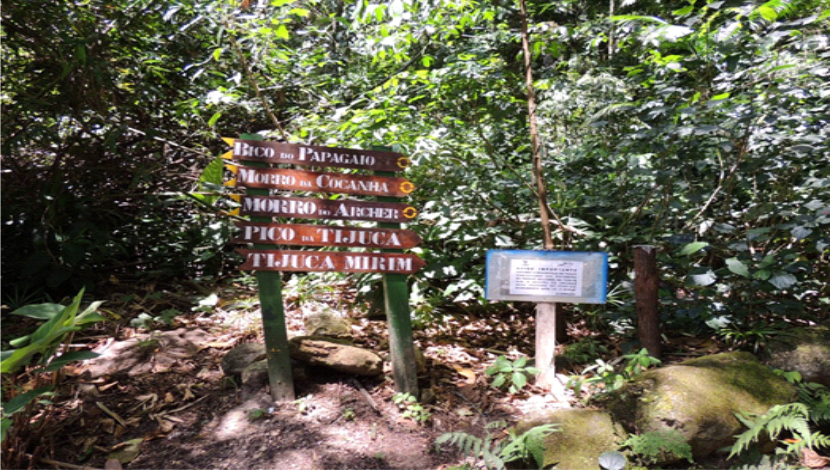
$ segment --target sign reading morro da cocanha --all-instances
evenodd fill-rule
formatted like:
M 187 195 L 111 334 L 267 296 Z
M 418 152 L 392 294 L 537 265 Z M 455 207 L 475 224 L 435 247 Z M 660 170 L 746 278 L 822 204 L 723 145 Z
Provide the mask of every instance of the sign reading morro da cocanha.
M 276 142 L 235 139 L 225 139 L 229 144 L 233 145 L 233 150 L 224 156 L 242 161 L 254 161 L 270 163 L 281 163 L 313 166 L 364 169 L 379 171 L 402 171 L 411 165 L 409 158 L 399 153 L 371 150 L 338 148 Z
M 243 186 L 253 188 L 261 188 L 348 194 L 403 197 L 414 191 L 415 186 L 405 178 L 355 175 L 284 169 L 262 168 L 256 168 L 233 165 L 225 165 L 238 176 L 228 184 L 232 186 Z

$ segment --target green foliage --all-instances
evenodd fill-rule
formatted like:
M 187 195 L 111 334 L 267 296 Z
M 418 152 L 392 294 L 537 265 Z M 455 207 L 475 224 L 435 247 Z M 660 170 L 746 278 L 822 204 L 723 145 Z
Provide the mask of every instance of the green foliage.
M 2 441 L 12 434 L 25 432 L 16 428 L 27 424 L 33 412 L 33 407 L 44 397 L 53 395 L 53 384 L 37 387 L 22 393 L 16 377 L 26 368 L 25 374 L 39 374 L 47 377 L 70 362 L 95 358 L 99 355 L 91 351 L 66 351 L 74 333 L 106 318 L 97 313 L 102 301 L 93 302 L 86 308 L 79 312 L 84 290 L 77 294 L 69 305 L 65 306 L 51 303 L 26 305 L 10 313 L 45 321 L 31 334 L 11 340 L 10 345 L 17 349 L 3 350 L 0 370 L 3 374 L 3 390 L 4 401 L 0 418 L 2 429 Z
M 601 398 L 613 392 L 622 388 L 644 371 L 651 367 L 660 365 L 661 361 L 656 358 L 649 356 L 647 349 L 643 348 L 636 353 L 628 354 L 610 362 L 598 358 L 594 364 L 586 368 L 580 377 L 572 377 L 569 382 L 570 387 L 579 395 L 584 385 L 588 385 L 590 395 L 589 399 Z M 591 375 L 587 378 L 583 378 L 587 375 Z M 621 367 L 616 366 L 622 363 Z
M 804 383 L 798 373 L 783 373 L 783 376 L 798 387 L 798 402 L 773 406 L 764 415 L 750 416 L 737 413 L 736 416 L 748 429 L 738 436 L 730 451 L 729 458 L 737 457 L 746 457 L 753 445 L 765 439 L 777 442 L 776 456 L 781 460 L 797 460 L 805 447 L 814 450 L 830 447 L 831 439 L 828 432 L 829 416 L 831 406 L 829 399 L 829 389 L 821 384 L 811 383 Z
M 46 371 L 54 370 L 64 364 L 75 360 L 88 359 L 95 356 L 88 352 L 67 353 L 61 356 L 54 356 L 61 344 L 74 332 L 82 329 L 84 325 L 106 320 L 106 318 L 97 313 L 97 308 L 101 305 L 101 301 L 94 302 L 80 313 L 78 313 L 83 293 L 83 289 L 68 306 L 62 306 L 55 304 L 42 304 L 26 306 L 11 313 L 15 315 L 20 315 L 47 321 L 41 325 L 31 334 L 14 339 L 9 343 L 16 348 L 2 351 L 2 362 L 0 362 L 0 372 L 7 374 L 18 372 L 23 366 L 29 365 L 34 356 L 41 355 L 37 363 Z
M 419 424 L 426 424 L 431 419 L 432 415 L 422 404 L 418 403 L 417 399 L 413 395 L 406 393 L 398 393 L 393 396 L 393 401 L 399 408 L 402 412 L 402 418 L 410 419 Z
M 539 369 L 526 365 L 529 358 L 522 356 L 512 361 L 503 355 L 500 355 L 491 366 L 485 370 L 486 375 L 493 378 L 492 386 L 496 388 L 502 388 L 507 387 L 509 392 L 514 394 L 521 390 L 528 384 L 528 377 L 541 373 Z
M 542 442 L 546 436 L 559 430 L 557 426 L 552 424 L 537 426 L 518 436 L 514 429 L 509 430 L 508 437 L 501 441 L 496 440 L 490 433 L 490 429 L 505 427 L 505 422 L 494 422 L 487 425 L 488 432 L 485 437 L 481 438 L 465 432 L 454 432 L 442 434 L 435 441 L 436 450 L 440 451 L 443 444 L 455 445 L 463 455 L 471 457 L 486 468 L 490 470 L 504 470 L 508 462 L 518 462 L 526 465 L 535 463 L 535 468 L 542 468 L 544 447 Z
M 769 325 L 759 322 L 755 322 L 748 324 L 740 324 L 732 323 L 726 327 L 720 328 L 715 333 L 732 348 L 748 350 L 757 353 L 767 345 L 772 339 L 781 339 L 790 335 L 783 326 Z
M 677 430 L 669 430 L 667 431 L 661 431 L 649 432 L 638 435 L 630 435 L 622 444 L 623 447 L 628 447 L 639 463 L 639 464 L 648 468 L 658 463 L 682 459 L 686 459 L 689 463 L 693 463 L 692 449 L 681 432 Z
M 597 337 L 585 337 L 573 342 L 564 345 L 561 355 L 566 358 L 571 362 L 577 364 L 584 364 L 592 361 L 597 358 L 605 355 L 609 353 L 608 349 Z

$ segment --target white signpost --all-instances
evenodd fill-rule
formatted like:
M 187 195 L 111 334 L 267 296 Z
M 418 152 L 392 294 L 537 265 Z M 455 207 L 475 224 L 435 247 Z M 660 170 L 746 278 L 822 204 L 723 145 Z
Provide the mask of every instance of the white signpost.
M 558 391 L 554 386 L 557 382 L 554 362 L 556 342 L 555 303 L 576 303 L 605 304 L 607 289 L 608 255 L 603 252 L 578 252 L 519 250 L 489 250 L 487 255 L 485 288 L 486 298 L 492 300 L 525 301 L 538 303 L 535 361 L 536 367 L 542 371 L 537 377 L 537 384 L 544 388 L 549 388 L 556 396 Z M 540 308 L 547 306 L 545 315 L 540 315 Z

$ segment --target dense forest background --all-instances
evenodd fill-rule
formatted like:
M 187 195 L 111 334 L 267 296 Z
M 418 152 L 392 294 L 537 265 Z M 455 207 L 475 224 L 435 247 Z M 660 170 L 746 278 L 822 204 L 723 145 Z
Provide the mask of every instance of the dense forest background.
M 28 2 L 12 0 L 2 4 L 2 300 L 9 308 L 122 282 L 170 280 L 210 283 L 236 271 L 239 260 L 227 244 L 233 221 L 221 214 L 230 202 L 214 196 L 222 166 L 214 159 L 228 147 L 219 139 L 257 131 L 273 139 L 346 147 L 392 146 L 415 160 L 407 175 L 418 187 L 412 202 L 423 211 L 413 228 L 425 239 L 418 252 L 430 265 L 413 278 L 412 306 L 426 320 L 446 308 L 487 309 L 483 294 L 484 256 L 489 248 L 542 248 L 542 233 L 532 174 L 519 10 L 513 2 L 453 0 L 333 1 L 108 1 Z M 658 245 L 665 327 L 694 333 L 733 330 L 736 335 L 789 322 L 828 320 L 829 216 L 829 22 L 827 2 L 813 0 L 641 1 L 632 0 L 532 2 L 528 4 L 532 64 L 551 218 L 558 249 L 608 252 L 610 256 L 609 304 L 575 307 L 574 315 L 625 335 L 633 330 L 632 246 Z M 364 275 L 357 283 L 368 292 L 377 278 Z

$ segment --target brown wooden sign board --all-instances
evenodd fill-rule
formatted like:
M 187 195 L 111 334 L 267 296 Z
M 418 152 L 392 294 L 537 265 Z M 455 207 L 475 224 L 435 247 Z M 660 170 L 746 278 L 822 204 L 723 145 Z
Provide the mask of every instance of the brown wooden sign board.
M 239 243 L 312 246 L 353 247 L 393 249 L 408 249 L 416 246 L 421 242 L 421 238 L 414 232 L 410 230 L 367 228 L 321 225 L 250 223 L 236 223 L 242 232 L 232 242 Z
M 308 272 L 386 273 L 413 274 L 427 264 L 415 254 L 388 253 L 354 252 L 301 251 L 297 250 L 259 250 L 239 249 L 235 250 L 245 256 L 246 260 L 238 269 L 245 270 Z
M 229 143 L 233 142 L 232 159 L 244 161 L 252 161 L 326 167 L 335 167 L 395 172 L 404 170 L 411 165 L 411 161 L 403 154 L 383 151 L 339 148 L 277 142 L 236 139 L 225 139 Z
M 250 188 L 260 188 L 305 191 L 322 192 L 326 193 L 381 196 L 405 197 L 416 188 L 407 178 L 354 175 L 285 169 L 256 168 L 232 165 L 228 165 L 229 169 L 238 175 L 231 184 L 237 186 L 244 186 Z
M 412 222 L 419 212 L 413 206 L 403 203 L 350 200 L 333 200 L 329 199 L 271 196 L 239 196 L 230 196 L 241 203 L 239 214 L 243 215 L 267 217 L 290 217 L 302 219 L 345 220 L 387 222 Z

